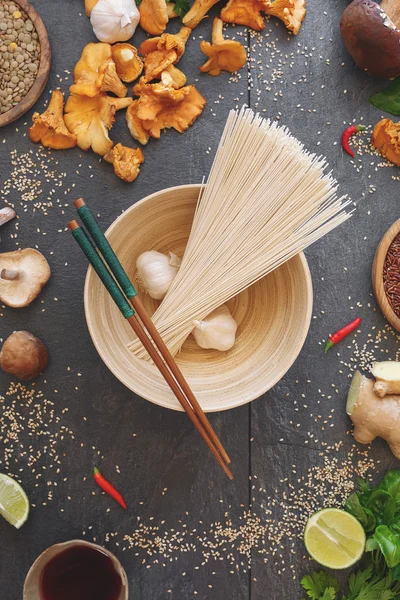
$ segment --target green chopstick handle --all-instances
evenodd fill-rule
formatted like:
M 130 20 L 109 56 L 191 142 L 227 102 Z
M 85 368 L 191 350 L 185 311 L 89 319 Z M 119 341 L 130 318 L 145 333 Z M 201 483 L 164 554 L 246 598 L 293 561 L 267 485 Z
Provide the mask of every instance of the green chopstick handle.
M 110 274 L 102 260 L 98 254 L 84 230 L 80 226 L 71 232 L 73 236 L 79 245 L 114 301 L 123 315 L 127 319 L 135 314 L 135 313 L 131 306 L 127 302 L 120 289 Z
M 130 299 L 134 297 L 137 293 L 120 262 L 97 222 L 90 208 L 86 204 L 77 209 L 79 215 L 105 260 L 127 298 Z

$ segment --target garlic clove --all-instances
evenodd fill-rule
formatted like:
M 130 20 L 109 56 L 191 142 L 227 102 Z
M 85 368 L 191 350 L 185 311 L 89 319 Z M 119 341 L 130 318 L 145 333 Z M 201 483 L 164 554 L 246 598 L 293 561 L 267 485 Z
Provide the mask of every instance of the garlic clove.
M 236 338 L 237 324 L 230 312 L 226 303 L 215 310 L 202 321 L 195 320 L 193 323 L 195 327 L 192 333 L 197 344 L 204 349 L 215 349 L 221 351 L 228 351 L 233 347 Z
M 170 252 L 166 255 L 154 250 L 142 253 L 136 261 L 137 273 L 137 279 L 143 289 L 153 298 L 159 300 L 163 299 L 178 271 L 181 261 L 176 255 Z
M 92 10 L 90 18 L 93 29 L 96 36 L 101 42 L 106 42 L 112 44 L 116 42 L 121 42 L 129 40 L 133 35 L 139 22 L 140 17 L 135 0 L 99 0 Z

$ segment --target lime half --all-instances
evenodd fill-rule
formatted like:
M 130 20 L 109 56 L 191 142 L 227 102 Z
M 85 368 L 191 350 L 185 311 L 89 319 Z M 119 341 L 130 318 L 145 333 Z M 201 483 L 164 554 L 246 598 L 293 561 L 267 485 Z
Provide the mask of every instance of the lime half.
M 29 514 L 29 501 L 24 491 L 18 482 L 12 478 L 4 474 L 0 474 L 0 515 L 4 517 L 11 525 L 18 529 L 26 522 Z
M 306 524 L 304 536 L 304 541 L 307 551 L 314 560 L 325 567 L 333 569 L 344 569 L 349 567 L 359 561 L 364 552 L 366 540 L 364 529 L 356 518 L 343 510 L 332 508 L 328 508 L 320 511 L 311 516 Z

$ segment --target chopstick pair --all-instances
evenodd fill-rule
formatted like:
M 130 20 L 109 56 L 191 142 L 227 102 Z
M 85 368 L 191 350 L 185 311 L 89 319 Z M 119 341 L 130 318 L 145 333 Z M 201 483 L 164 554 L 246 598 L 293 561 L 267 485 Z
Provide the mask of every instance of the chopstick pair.
M 212 453 L 229 478 L 233 480 L 233 475 L 227 466 L 231 461 L 202 409 L 159 333 L 138 297 L 135 289 L 105 236 L 101 230 L 93 214 L 83 199 L 78 199 L 74 203 L 79 216 L 93 239 L 94 245 L 85 231 L 76 220 L 71 221 L 68 226 L 72 234 L 124 317 L 132 328 L 147 351 L 160 372 Z

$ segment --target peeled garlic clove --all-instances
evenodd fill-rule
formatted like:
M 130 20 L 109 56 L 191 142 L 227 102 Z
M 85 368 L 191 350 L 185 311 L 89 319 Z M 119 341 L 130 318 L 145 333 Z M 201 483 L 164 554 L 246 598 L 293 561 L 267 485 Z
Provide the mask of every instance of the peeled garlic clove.
M 166 255 L 154 250 L 142 253 L 138 258 L 136 264 L 138 276 L 137 279 L 145 291 L 153 298 L 159 300 L 163 299 L 178 271 L 181 261 L 176 255 L 170 252 Z
M 230 312 L 228 307 L 224 304 L 216 309 L 202 321 L 194 320 L 195 328 L 192 332 L 196 342 L 199 346 L 205 349 L 215 349 L 221 351 L 226 351 L 232 348 L 235 342 L 237 328 L 237 324 Z

